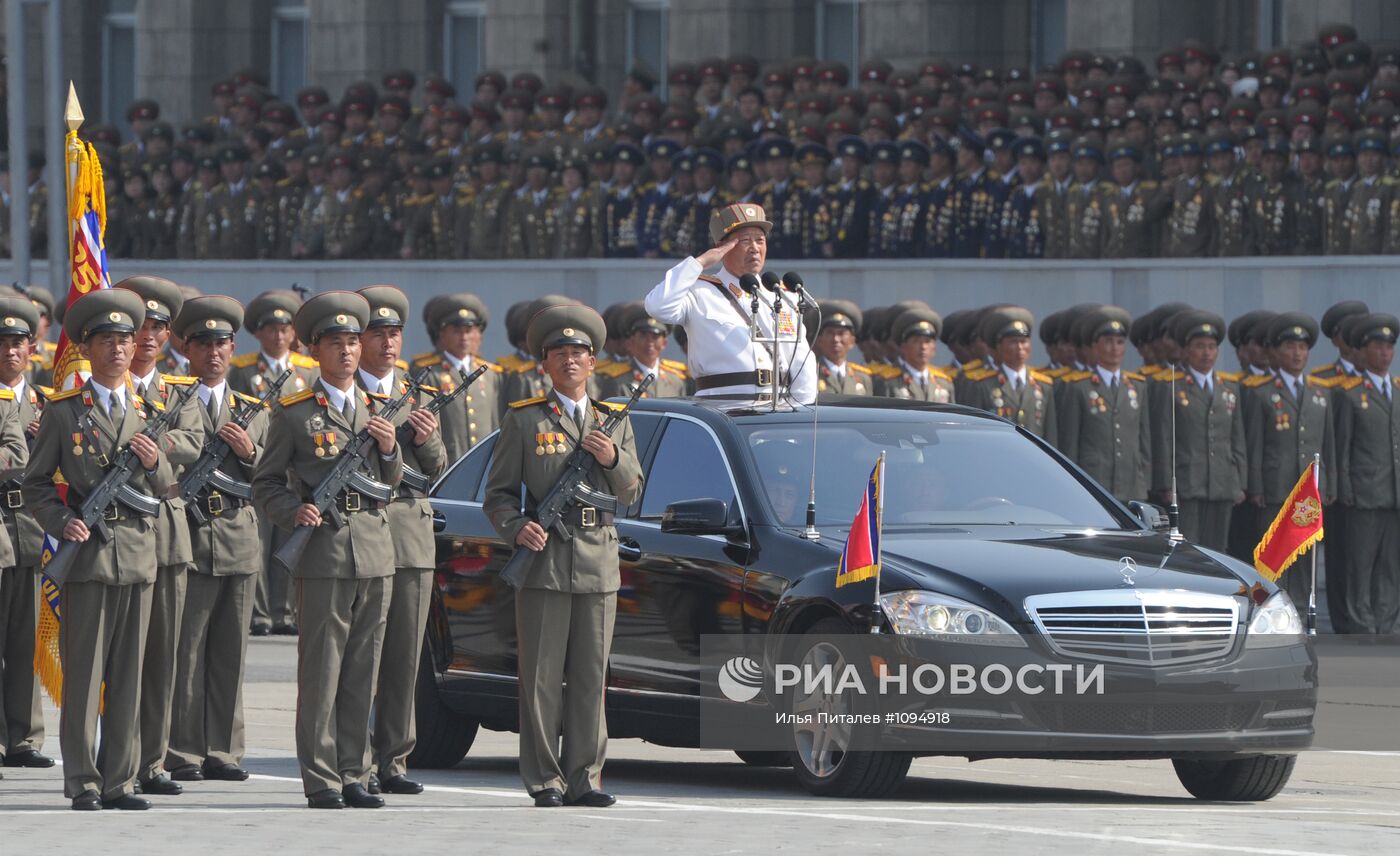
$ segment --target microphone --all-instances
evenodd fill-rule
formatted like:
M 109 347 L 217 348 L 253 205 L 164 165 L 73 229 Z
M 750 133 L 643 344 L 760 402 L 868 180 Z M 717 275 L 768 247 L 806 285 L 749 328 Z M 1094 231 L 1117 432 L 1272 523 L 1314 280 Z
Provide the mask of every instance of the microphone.
M 804 282 L 800 274 L 793 271 L 789 271 L 783 275 L 782 282 L 785 288 L 790 291 L 796 293 L 804 290 Z
M 752 295 L 756 294 L 760 284 L 758 277 L 750 273 L 746 273 L 739 278 L 739 287 L 747 294 Z
M 781 284 L 780 278 L 775 274 L 771 272 L 764 272 L 762 275 L 762 285 L 771 292 L 777 293 Z

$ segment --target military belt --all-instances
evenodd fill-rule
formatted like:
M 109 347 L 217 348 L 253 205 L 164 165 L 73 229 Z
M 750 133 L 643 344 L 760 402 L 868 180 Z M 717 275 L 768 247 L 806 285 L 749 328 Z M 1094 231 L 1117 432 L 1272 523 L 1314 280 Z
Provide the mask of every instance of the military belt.
M 231 514 L 246 506 L 252 505 L 250 501 L 216 491 L 212 491 L 206 495 L 196 498 L 196 503 L 208 518 L 218 518 L 224 515 Z
M 562 518 L 566 524 L 580 528 L 588 529 L 614 525 L 615 513 L 584 505 L 573 505 L 568 507 Z
M 772 369 L 759 369 L 754 371 L 724 373 L 709 375 L 696 378 L 696 387 L 698 391 L 727 387 L 753 385 L 761 388 L 771 386 L 773 379 Z M 781 385 L 785 387 L 789 385 L 789 378 L 785 373 L 780 379 Z
M 383 508 L 385 504 L 357 491 L 347 490 L 337 496 L 336 505 L 339 510 L 345 513 L 354 513 L 375 510 Z
M 7 513 L 13 517 L 14 512 L 23 507 L 24 503 L 22 492 L 17 482 L 11 481 L 0 486 L 0 507 Z

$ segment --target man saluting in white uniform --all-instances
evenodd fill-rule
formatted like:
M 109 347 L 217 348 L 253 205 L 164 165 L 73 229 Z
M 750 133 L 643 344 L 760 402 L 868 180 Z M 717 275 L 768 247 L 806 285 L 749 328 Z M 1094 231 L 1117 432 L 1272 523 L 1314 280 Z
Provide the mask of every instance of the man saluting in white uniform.
M 756 320 L 757 338 L 771 338 L 776 330 L 780 340 L 777 371 L 779 383 L 796 403 L 811 404 L 816 398 L 816 362 L 802 329 L 802 319 L 791 294 L 782 293 L 782 306 L 775 314 L 773 293 L 761 290 L 757 317 L 751 313 L 751 296 L 740 287 L 740 278 L 746 274 L 760 277 L 766 260 L 767 236 L 772 227 L 760 205 L 739 203 L 715 210 L 710 222 L 710 238 L 717 245 L 698 257 L 688 257 L 669 271 L 644 299 L 647 312 L 661 322 L 683 325 L 688 339 L 687 358 L 696 379 L 697 395 L 754 396 L 771 391 L 773 363 L 768 344 L 752 342 L 750 324 Z M 713 277 L 703 272 L 717 263 L 722 265 Z

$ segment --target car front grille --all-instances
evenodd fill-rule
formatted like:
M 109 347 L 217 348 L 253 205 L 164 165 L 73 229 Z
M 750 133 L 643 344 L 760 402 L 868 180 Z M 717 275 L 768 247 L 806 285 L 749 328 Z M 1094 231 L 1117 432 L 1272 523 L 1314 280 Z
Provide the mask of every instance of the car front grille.
M 1073 733 L 1121 735 L 1134 735 L 1160 733 L 1193 733 L 1243 730 L 1251 724 L 1259 706 L 1254 703 L 1096 703 L 1083 701 L 1074 703 L 1045 703 L 1034 706 L 1036 713 L 1050 730 Z
M 1240 600 L 1231 596 L 1164 590 L 1125 589 L 1071 592 L 1031 596 L 1024 601 L 1027 611 L 1054 650 L 1069 658 L 1144 666 L 1176 665 L 1207 661 L 1225 656 L 1233 648 L 1240 615 Z

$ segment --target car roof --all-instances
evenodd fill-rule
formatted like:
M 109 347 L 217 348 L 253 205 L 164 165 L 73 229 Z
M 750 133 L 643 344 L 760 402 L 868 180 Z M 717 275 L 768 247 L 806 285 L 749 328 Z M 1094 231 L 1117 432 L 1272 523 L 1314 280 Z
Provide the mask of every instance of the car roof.
M 1012 429 L 1011 423 L 986 411 L 964 406 L 862 396 L 823 396 L 816 409 L 818 422 L 843 422 L 866 421 L 876 414 L 890 421 L 925 422 L 930 414 L 938 414 L 942 421 L 1000 427 Z M 768 401 L 711 396 L 701 397 L 639 399 L 634 408 L 639 412 L 687 414 L 708 422 L 729 422 L 734 423 L 811 421 L 812 406 L 780 402 L 775 410 Z

